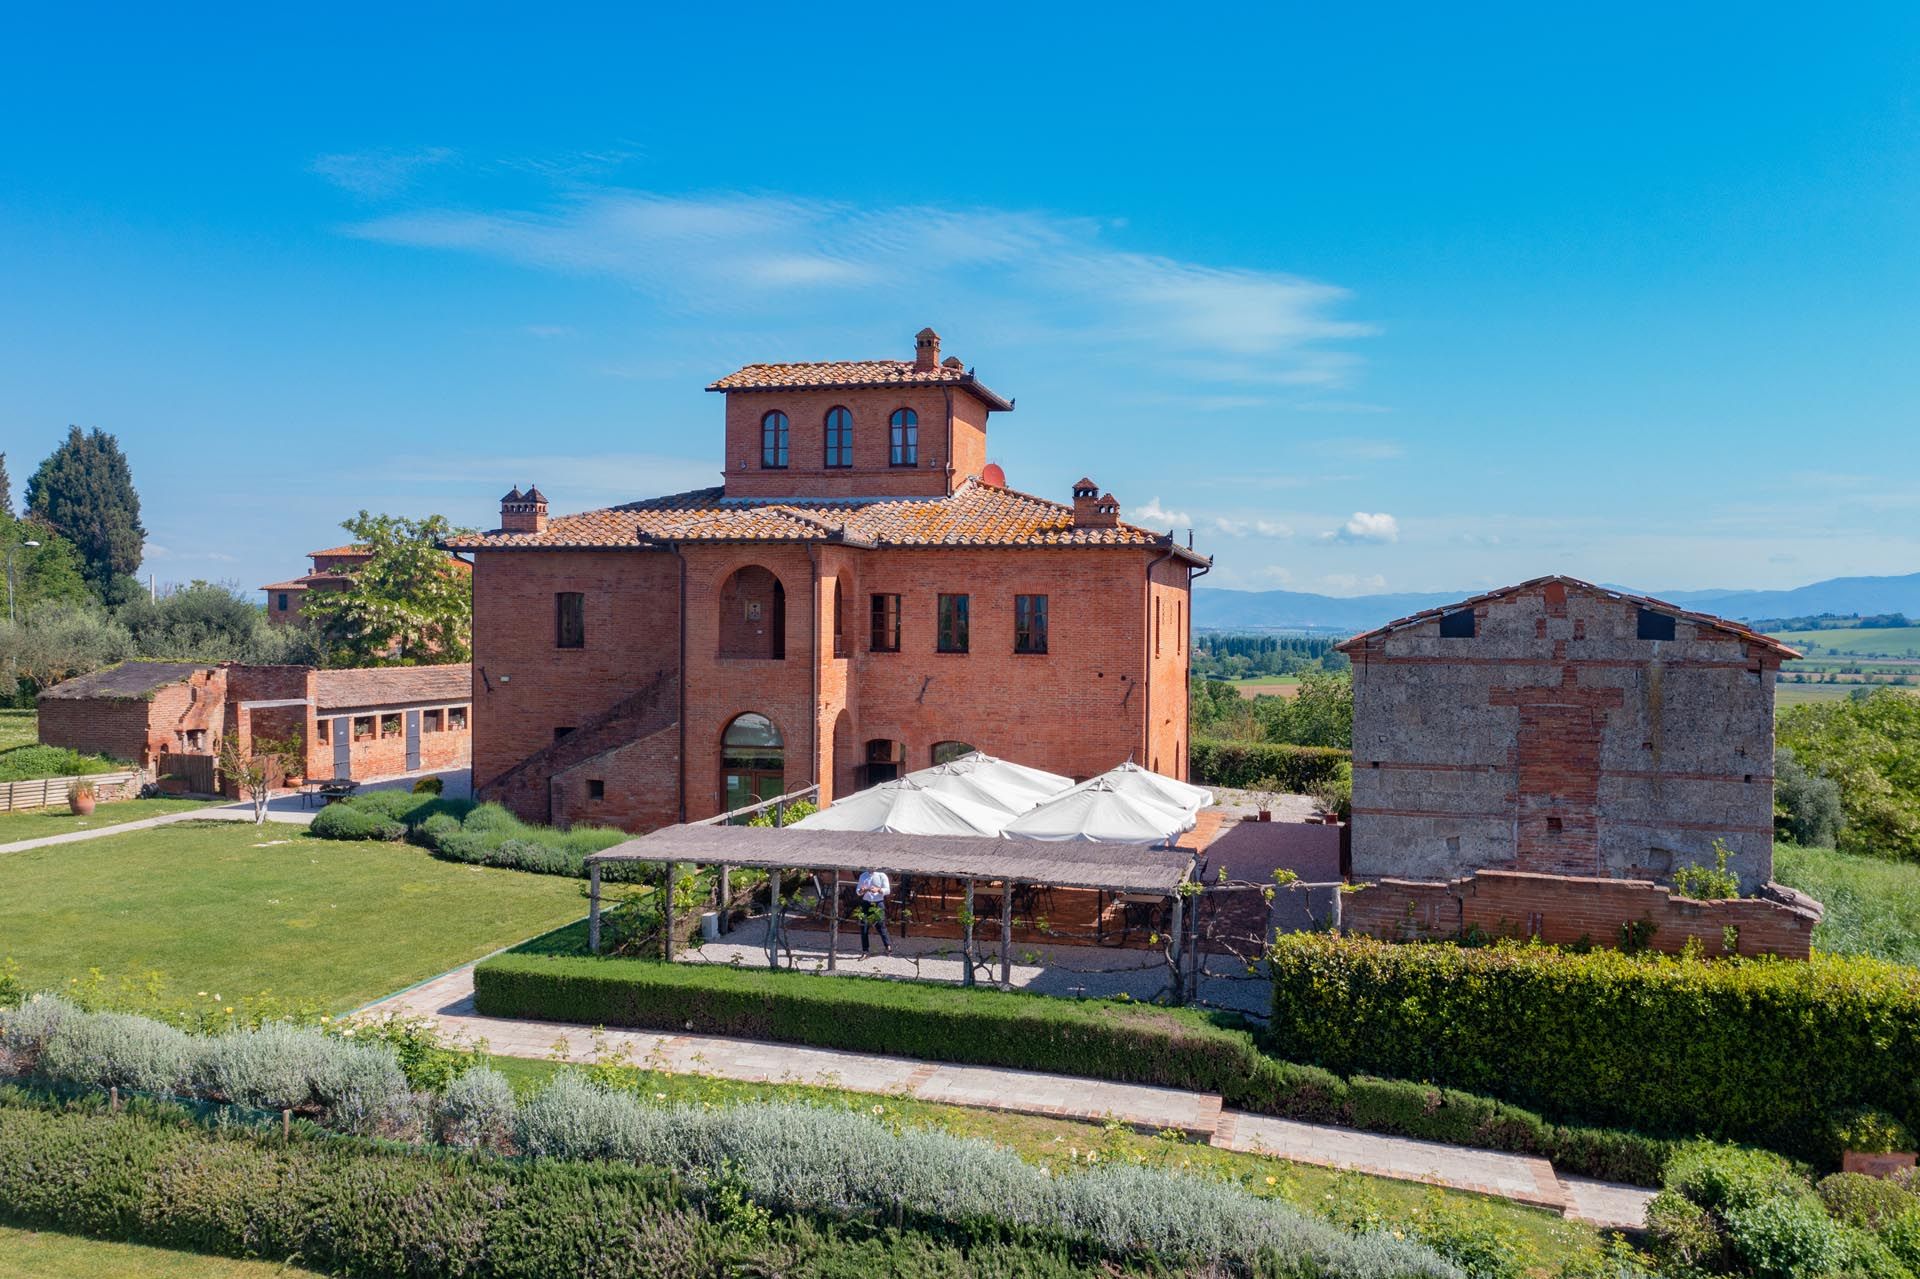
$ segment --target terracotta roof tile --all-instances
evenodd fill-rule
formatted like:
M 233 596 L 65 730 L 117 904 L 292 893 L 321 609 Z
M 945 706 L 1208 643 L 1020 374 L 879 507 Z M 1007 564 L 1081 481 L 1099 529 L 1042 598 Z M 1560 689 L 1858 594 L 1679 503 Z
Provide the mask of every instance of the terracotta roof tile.
M 891 360 L 750 364 L 710 384 L 706 390 L 719 392 L 794 389 L 866 388 L 905 385 L 963 385 L 999 411 L 1011 410 L 1013 404 L 978 382 L 969 370 L 944 363 L 927 370 L 918 370 L 912 361 Z
M 632 546 L 644 541 L 843 541 L 882 546 L 1101 546 L 1170 547 L 1198 563 L 1206 560 L 1155 532 L 1122 522 L 1110 527 L 1074 527 L 1072 507 L 970 478 L 950 497 L 833 501 L 825 500 L 747 501 L 726 499 L 718 487 L 553 518 L 543 533 L 478 533 L 450 539 L 442 545 L 453 550 L 567 548 L 578 549 Z
M 315 672 L 315 707 L 325 710 L 391 705 L 443 702 L 465 702 L 472 694 L 472 667 L 469 663 L 425 666 L 320 670 Z
M 351 545 L 344 545 L 307 552 L 309 558 L 316 557 L 347 556 L 351 555 L 370 556 L 371 552 L 365 546 Z

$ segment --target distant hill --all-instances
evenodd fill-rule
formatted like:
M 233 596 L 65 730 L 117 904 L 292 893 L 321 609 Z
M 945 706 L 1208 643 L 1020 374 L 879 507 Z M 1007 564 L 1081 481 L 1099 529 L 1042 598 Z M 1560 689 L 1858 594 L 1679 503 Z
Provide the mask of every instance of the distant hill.
M 1422 610 L 1450 603 L 1481 592 L 1402 593 L 1343 597 L 1279 590 L 1257 592 L 1197 587 L 1194 593 L 1194 625 L 1213 630 L 1244 629 L 1362 631 Z M 1835 578 L 1788 590 L 1740 590 L 1646 591 L 1631 587 L 1621 588 L 1734 619 L 1802 617 L 1826 613 L 1846 615 L 1901 612 L 1920 617 L 1920 572 L 1901 576 Z

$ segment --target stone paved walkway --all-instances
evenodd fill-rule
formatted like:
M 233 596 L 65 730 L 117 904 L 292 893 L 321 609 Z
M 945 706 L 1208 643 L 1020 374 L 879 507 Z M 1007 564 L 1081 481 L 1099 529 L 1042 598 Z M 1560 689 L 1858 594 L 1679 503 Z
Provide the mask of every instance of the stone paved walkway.
M 1558 1176 L 1545 1159 L 1302 1123 L 1223 1109 L 1219 1095 L 1007 1069 L 968 1066 L 704 1035 L 593 1028 L 572 1024 L 485 1017 L 474 1008 L 471 965 L 368 1005 L 361 1014 L 427 1016 L 449 1034 L 486 1042 L 492 1052 L 506 1056 L 590 1061 L 600 1051 L 627 1056 L 636 1066 L 752 1082 L 787 1082 L 910 1097 L 930 1102 L 1093 1121 L 1117 1120 L 1144 1130 L 1177 1129 L 1226 1149 L 1486 1194 L 1534 1205 L 1604 1227 L 1640 1229 L 1652 1192 L 1636 1187 Z

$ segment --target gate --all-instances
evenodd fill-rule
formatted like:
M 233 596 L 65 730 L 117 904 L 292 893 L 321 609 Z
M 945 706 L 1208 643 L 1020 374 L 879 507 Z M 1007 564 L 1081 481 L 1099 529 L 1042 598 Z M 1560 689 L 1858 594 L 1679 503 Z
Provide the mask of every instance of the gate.
M 196 794 L 220 794 L 216 777 L 217 758 L 212 754 L 167 753 L 159 766 L 163 775 L 181 779 L 187 791 Z
M 344 779 L 351 777 L 351 718 L 343 716 L 332 719 L 333 757 L 333 778 Z
M 405 712 L 405 769 L 410 772 L 419 770 L 421 766 L 421 710 L 413 709 Z

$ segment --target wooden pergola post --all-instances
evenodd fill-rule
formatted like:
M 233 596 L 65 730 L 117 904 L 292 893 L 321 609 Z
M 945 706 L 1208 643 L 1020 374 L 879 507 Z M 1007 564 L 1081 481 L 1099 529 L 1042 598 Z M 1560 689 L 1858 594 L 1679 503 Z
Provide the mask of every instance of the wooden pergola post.
M 1011 988 L 1012 902 L 1014 883 L 1007 879 L 1002 885 L 1000 920 L 1001 949 L 1000 986 L 1003 990 Z
M 781 909 L 781 869 L 774 868 L 769 871 L 770 901 L 766 946 L 769 968 L 778 968 L 779 933 Z
M 719 869 L 717 888 L 718 897 L 717 908 L 719 914 L 718 931 L 722 936 L 730 931 L 730 864 L 722 863 Z
M 589 863 L 589 897 L 590 903 L 589 926 L 589 945 L 590 953 L 599 954 L 601 946 L 600 895 L 601 891 L 601 864 L 596 861 Z
M 664 864 L 664 889 L 665 895 L 662 906 L 664 927 L 663 932 L 663 949 L 665 962 L 671 963 L 674 959 L 675 934 L 676 922 L 674 900 L 675 881 L 677 877 L 677 863 L 669 861 Z
M 975 986 L 973 939 L 975 899 L 975 881 L 970 877 L 964 880 L 964 891 L 962 955 L 964 968 L 963 985 L 969 987 Z
M 1185 982 L 1181 964 L 1181 934 L 1183 919 L 1183 901 L 1177 889 L 1172 895 L 1170 922 L 1169 956 L 1173 978 L 1173 998 L 1176 1003 L 1183 1003 Z
M 840 919 L 839 908 L 842 871 L 836 867 L 833 874 L 829 915 L 829 948 L 827 960 L 827 968 L 829 972 L 837 970 L 837 943 Z

